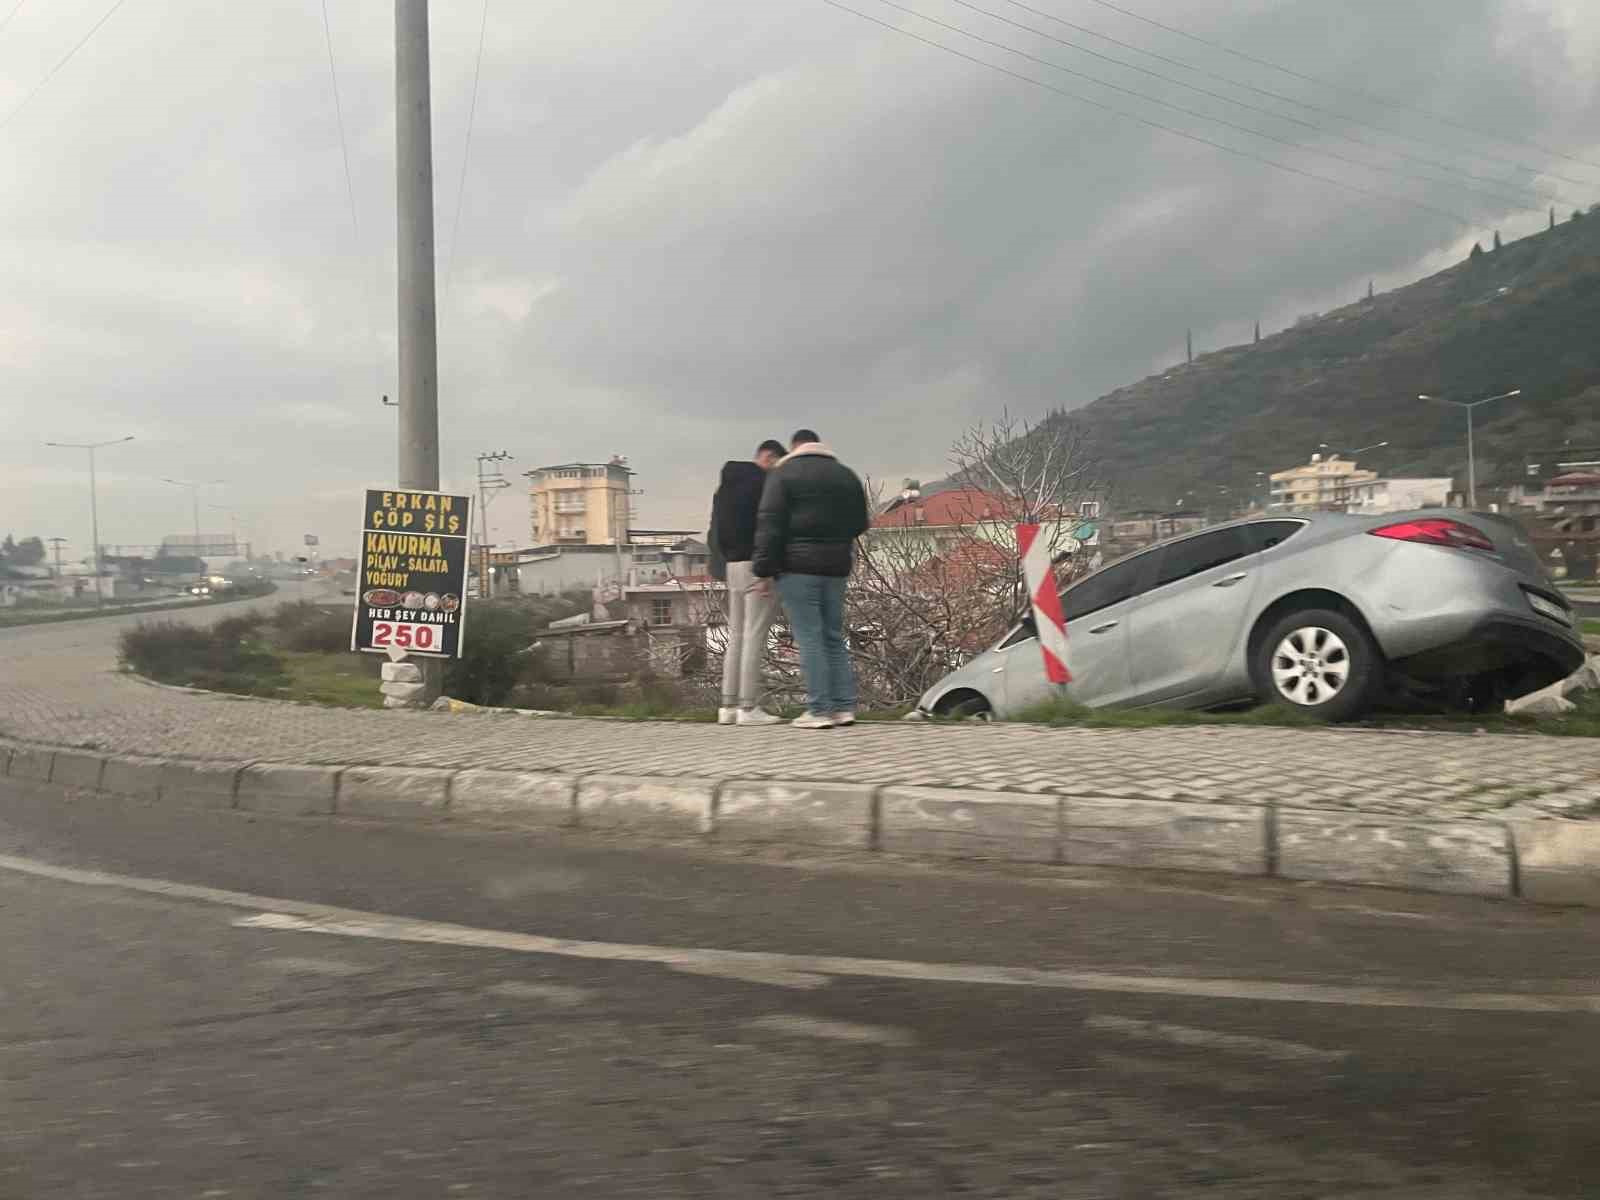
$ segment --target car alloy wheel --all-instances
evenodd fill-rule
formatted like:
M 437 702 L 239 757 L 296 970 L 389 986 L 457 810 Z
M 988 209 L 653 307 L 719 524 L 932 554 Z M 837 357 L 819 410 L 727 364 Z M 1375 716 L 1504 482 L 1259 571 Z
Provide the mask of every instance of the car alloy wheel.
M 1319 626 L 1306 626 L 1294 629 L 1281 639 L 1272 656 L 1271 670 L 1274 686 L 1281 697 L 1301 707 L 1312 707 L 1326 703 L 1342 692 L 1349 681 L 1352 663 L 1349 649 L 1336 632 Z

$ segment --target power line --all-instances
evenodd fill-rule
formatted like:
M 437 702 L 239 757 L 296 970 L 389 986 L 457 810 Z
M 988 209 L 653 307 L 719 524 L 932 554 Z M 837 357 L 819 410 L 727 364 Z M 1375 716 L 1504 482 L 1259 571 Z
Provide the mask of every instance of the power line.
M 458 189 L 456 210 L 454 216 L 445 276 L 445 294 L 447 301 L 450 294 L 453 275 L 453 265 L 456 258 L 460 224 L 463 208 L 472 135 L 485 41 L 489 0 L 484 0 L 481 14 L 480 31 L 477 49 Z
M 1220 51 L 1245 61 L 1274 70 L 1296 79 L 1361 97 L 1371 102 L 1412 112 L 1465 132 L 1491 137 L 1507 145 L 1520 145 L 1557 157 L 1600 170 L 1600 164 L 1524 139 L 1514 139 L 1456 121 L 1441 114 L 1360 89 L 1306 74 L 1157 20 L 1107 0 L 1089 0 L 1097 5 L 1165 31 Z
M 1339 153 L 1298 142 L 1178 105 L 1098 78 L 985 37 L 904 6 L 893 0 L 878 0 L 884 5 L 983 44 L 1017 56 L 1039 65 L 1076 77 L 1145 102 L 1169 109 L 1194 118 L 1213 122 L 1226 128 L 1290 148 L 1324 156 L 1362 169 L 1385 170 L 1433 184 L 1441 182 L 1431 177 L 1418 175 L 1400 168 L 1368 163 Z
M 105 25 L 126 2 L 126 0 L 115 0 L 111 7 L 55 65 L 34 87 L 4 118 L 0 118 L 0 131 L 19 115 L 66 64 L 82 49 L 101 27 Z M 7 23 L 21 6 L 20 2 L 7 18 Z
M 1373 190 L 1332 177 L 1322 175 L 1155 121 L 1084 96 L 973 55 L 843 4 L 840 0 L 821 0 L 826 4 L 874 24 L 960 58 L 1056 94 L 1190 141 L 1268 166 L 1281 171 L 1386 202 L 1407 204 L 1447 217 L 1462 227 L 1471 228 L 1475 223 L 1460 214 L 1421 201 Z
M 10 22 L 17 14 L 25 4 L 27 0 L 17 0 L 16 4 L 6 16 L 0 20 L 0 31 L 3 31 Z
M 1145 48 L 1079 24 L 1017 0 L 1005 0 L 1020 10 L 1152 59 L 1261 96 L 1401 140 L 1449 152 L 1466 154 L 1484 161 L 1584 187 L 1592 186 L 1591 181 L 1573 179 L 1541 168 L 1458 147 L 1430 141 L 1334 110 L 1299 100 Z M 1287 115 L 1247 104 L 1097 52 L 960 0 L 951 1 L 1082 52 L 1231 103 L 1364 146 L 1484 183 L 1509 186 L 1504 181 L 1354 137 Z M 1557 192 L 1530 187 L 1525 190 L 1544 199 L 1567 203 Z
M 327 0 L 322 0 L 321 11 L 324 28 L 331 87 L 334 104 L 346 186 L 348 210 L 352 226 L 354 248 L 358 262 L 366 262 L 361 247 L 360 229 L 342 108 Z M 383 373 L 376 318 L 370 295 L 368 305 L 369 331 L 373 341 L 375 380 L 375 389 L 381 393 L 383 389 Z

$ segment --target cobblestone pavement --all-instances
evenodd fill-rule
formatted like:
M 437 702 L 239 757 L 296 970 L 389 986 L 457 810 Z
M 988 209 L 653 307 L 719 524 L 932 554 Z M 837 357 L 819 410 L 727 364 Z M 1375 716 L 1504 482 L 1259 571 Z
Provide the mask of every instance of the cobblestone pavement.
M 1600 748 L 1583 739 L 1394 732 L 1225 727 L 1134 730 L 967 726 L 867 725 L 826 732 L 513 716 L 336 710 L 287 703 L 196 695 L 158 688 L 116 672 L 115 636 L 136 617 L 0 630 L 0 735 L 106 751 L 225 760 L 463 767 L 741 779 L 780 778 L 1226 802 L 1262 802 L 1426 816 L 1592 816 L 1600 811 Z

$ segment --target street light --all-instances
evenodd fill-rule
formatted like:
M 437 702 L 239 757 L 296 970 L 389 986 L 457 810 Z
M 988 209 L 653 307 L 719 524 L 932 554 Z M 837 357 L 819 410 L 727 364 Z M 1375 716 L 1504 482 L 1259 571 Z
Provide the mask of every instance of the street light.
M 87 450 L 91 497 L 91 514 L 93 549 L 92 560 L 95 578 L 96 606 L 103 606 L 103 588 L 101 577 L 100 545 L 98 535 L 96 474 L 95 465 L 95 450 L 135 440 L 133 434 L 122 438 L 87 444 L 46 442 L 49 447 Z
M 1335 457 L 1341 456 L 1352 459 L 1357 455 L 1369 450 L 1386 447 L 1390 444 L 1387 440 L 1350 450 L 1332 450 Z M 1318 445 L 1320 450 L 1329 450 L 1333 449 L 1327 443 L 1323 443 Z
M 1473 410 L 1478 406 L 1496 400 L 1518 396 L 1522 393 L 1520 388 L 1475 401 L 1461 401 L 1424 394 L 1418 394 L 1418 400 L 1436 400 L 1452 404 L 1465 409 L 1467 413 L 1468 469 L 1468 509 L 1476 509 L 1477 505 L 1475 478 L 1475 462 L 1473 420 Z
M 202 569 L 199 574 L 204 576 L 204 555 L 200 553 L 201 544 L 199 514 L 199 491 L 203 487 L 223 484 L 226 481 L 218 479 L 203 481 L 186 481 L 163 477 L 163 481 L 184 488 L 190 489 L 193 513 L 194 554 L 202 562 Z

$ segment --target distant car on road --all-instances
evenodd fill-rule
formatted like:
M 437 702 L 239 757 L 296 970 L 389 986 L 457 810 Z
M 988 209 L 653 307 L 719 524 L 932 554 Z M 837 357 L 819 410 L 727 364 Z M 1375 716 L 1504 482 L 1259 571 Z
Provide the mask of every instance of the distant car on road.
M 1249 701 L 1287 704 L 1329 720 L 1353 719 L 1392 689 L 1480 712 L 1560 679 L 1580 667 L 1586 654 L 1569 604 L 1545 573 L 1531 544 L 1514 523 L 1496 515 L 1434 509 L 1382 516 L 1319 514 L 1238 521 L 1157 544 L 1088 575 L 1061 593 L 1069 636 L 1067 697 L 1089 706 L 1208 708 Z M 965 717 L 1008 716 L 1057 694 L 1046 679 L 1031 617 L 1012 628 L 998 644 L 933 686 L 918 703 L 923 713 Z

